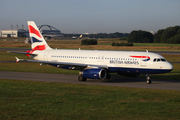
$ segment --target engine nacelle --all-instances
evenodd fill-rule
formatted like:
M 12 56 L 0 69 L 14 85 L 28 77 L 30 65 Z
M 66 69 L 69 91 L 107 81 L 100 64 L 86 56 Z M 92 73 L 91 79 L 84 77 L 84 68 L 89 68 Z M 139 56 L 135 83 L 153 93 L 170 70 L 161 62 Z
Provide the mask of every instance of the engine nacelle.
M 94 68 L 90 69 L 86 69 L 80 73 L 83 77 L 91 79 L 104 79 L 105 78 L 107 73 L 106 70 L 97 68 Z
M 127 73 L 121 72 L 117 72 L 117 74 L 129 77 L 138 77 L 142 74 L 136 73 Z

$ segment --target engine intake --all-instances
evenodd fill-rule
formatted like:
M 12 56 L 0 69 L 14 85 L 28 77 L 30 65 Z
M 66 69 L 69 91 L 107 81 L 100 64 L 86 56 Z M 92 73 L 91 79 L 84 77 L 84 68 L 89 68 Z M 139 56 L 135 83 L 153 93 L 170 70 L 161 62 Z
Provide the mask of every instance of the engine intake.
M 91 69 L 85 69 L 85 70 L 81 72 L 81 75 L 86 78 L 93 79 L 104 79 L 105 78 L 107 73 L 106 74 L 106 70 L 97 68 L 93 68 Z

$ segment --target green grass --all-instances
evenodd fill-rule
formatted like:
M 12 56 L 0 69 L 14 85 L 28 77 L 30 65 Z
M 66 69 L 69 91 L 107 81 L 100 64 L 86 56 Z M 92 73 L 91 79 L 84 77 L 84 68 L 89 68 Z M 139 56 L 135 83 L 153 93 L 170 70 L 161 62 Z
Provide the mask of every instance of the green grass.
M 180 47 L 180 44 L 174 44 L 160 43 L 133 43 L 134 46 L 147 46 L 154 47 L 152 46 L 156 47 L 160 46 L 161 47 Z M 108 42 L 110 43 L 98 43 L 98 45 L 112 45 L 112 41 Z M 115 42 L 117 42 L 116 40 Z
M 180 44 L 176 44 L 158 43 L 134 43 L 134 46 L 132 47 L 126 47 L 128 46 L 120 47 L 115 47 L 111 46 L 112 44 L 112 42 L 128 42 L 124 40 L 114 39 L 98 39 L 98 45 L 93 46 L 87 46 L 89 45 L 83 46 L 81 44 L 81 40 L 47 40 L 47 42 L 52 48 L 67 49 L 78 49 L 79 47 L 83 49 L 87 49 L 106 50 L 122 50 L 139 51 L 145 51 L 146 49 L 150 51 L 180 51 Z M 0 47 L 7 48 L 30 48 L 30 44 L 24 44 L 24 42 L 25 38 L 7 38 L 7 39 L 8 40 L 4 41 L 5 38 L 0 38 Z M 17 39 L 17 41 L 15 40 Z
M 13 61 L 14 60 L 15 62 L 15 56 L 21 58 L 28 59 L 30 58 L 23 54 L 16 54 L 8 53 L 5 51 L 0 51 L 0 61 L 10 60 Z
M 60 83 L 50 83 L 30 81 L 22 81 L 4 80 L 0 79 L 0 119 L 39 119 L 37 120 L 46 119 L 78 119 L 76 120 L 84 119 L 88 120 L 97 119 L 119 119 L 123 120 L 130 119 L 150 119 L 148 120 L 155 119 L 180 119 L 180 91 L 164 90 L 154 90 L 150 89 L 130 88 L 111 87 L 103 86 L 79 85 Z
M 133 43 L 133 46 L 144 46 L 155 47 L 159 47 L 157 46 L 162 47 L 180 47 L 180 44 L 174 44 L 160 43 Z M 109 41 L 109 43 L 98 43 L 98 45 L 112 45 L 113 41 Z M 119 41 L 114 41 L 117 42 Z
M 98 45 L 112 45 L 112 43 L 98 43 Z
M 40 63 L 22 63 L 18 62 L 20 63 L 0 63 L 0 71 L 7 71 L 26 72 L 41 73 L 48 73 L 63 74 L 71 74 L 78 75 L 79 71 L 77 70 L 69 70 L 58 68 L 48 65 L 46 65 L 40 66 Z
M 127 88 L 113 87 L 101 86 L 83 85 L 79 85 L 59 83 L 52 83 L 29 81 L 20 81 L 6 80 L 0 79 L 0 119 L 39 119 L 37 120 L 46 119 L 84 119 L 122 119 L 166 119 L 180 119 L 180 91 L 164 90 L 141 89 L 139 88 Z M 78 71 L 61 69 L 47 65 L 41 66 L 37 63 L 0 63 L 0 71 L 9 71 L 30 72 L 45 73 L 68 74 L 74 74 L 78 75 Z M 158 79 L 179 80 L 180 76 L 180 68 L 179 64 L 173 63 L 174 69 L 172 72 L 164 74 L 154 75 L 151 76 L 152 79 Z M 11 54 L 4 51 L 0 51 L 0 61 L 5 60 L 11 61 L 15 61 L 14 55 L 20 58 L 29 59 L 29 58 L 23 55 L 19 54 Z M 180 55 L 162 55 L 169 61 L 174 61 L 172 62 L 180 61 Z M 144 78 L 146 76 L 141 76 Z
M 180 44 L 175 44 L 161 43 L 133 43 L 135 47 L 136 46 L 159 46 L 172 47 L 180 47 Z

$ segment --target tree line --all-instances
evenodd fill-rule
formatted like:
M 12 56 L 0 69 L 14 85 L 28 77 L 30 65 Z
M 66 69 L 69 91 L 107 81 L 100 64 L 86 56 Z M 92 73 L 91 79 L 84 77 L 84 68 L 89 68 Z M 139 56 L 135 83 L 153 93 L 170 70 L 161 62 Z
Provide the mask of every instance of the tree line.
M 167 27 L 169 28 L 159 30 L 154 36 L 154 43 L 180 43 L 180 26 L 177 26 L 173 27 Z
M 147 31 L 139 30 L 133 30 L 130 34 L 128 33 L 121 33 L 117 32 L 113 33 L 105 33 L 89 34 L 87 35 L 83 34 L 83 37 L 88 38 L 96 38 L 94 39 L 101 38 L 120 38 L 121 41 L 121 38 L 126 40 L 131 43 L 178 43 L 176 44 L 180 43 L 180 26 L 175 26 L 173 27 L 167 27 L 166 29 L 162 29 L 158 30 L 158 32 L 153 35 L 153 34 Z M 76 36 L 78 37 L 82 34 L 64 34 L 64 37 L 71 37 Z
M 180 43 L 180 26 L 176 26 L 172 27 L 169 27 L 165 29 L 158 30 L 158 32 L 153 35 L 152 33 L 145 31 L 140 30 L 136 31 L 135 30 L 131 32 L 129 36 L 128 37 L 128 42 L 139 43 Z
M 136 30 L 132 31 L 128 37 L 128 42 L 139 43 L 153 43 L 153 34 L 149 32 L 140 30 L 136 31 L 134 31 Z
M 83 37 L 90 38 L 115 38 L 128 37 L 129 33 L 122 33 L 117 32 L 113 33 L 103 33 L 89 34 L 83 34 Z M 74 36 L 78 37 L 82 34 L 67 34 L 63 33 L 64 37 L 73 37 Z

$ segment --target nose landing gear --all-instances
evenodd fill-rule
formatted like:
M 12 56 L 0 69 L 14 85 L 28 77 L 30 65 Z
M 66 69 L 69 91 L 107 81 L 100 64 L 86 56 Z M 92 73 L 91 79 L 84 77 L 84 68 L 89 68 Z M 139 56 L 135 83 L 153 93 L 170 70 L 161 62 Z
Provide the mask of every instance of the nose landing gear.
M 150 74 L 146 74 L 147 79 L 146 82 L 147 84 L 151 84 L 151 80 L 150 77 L 151 75 Z

